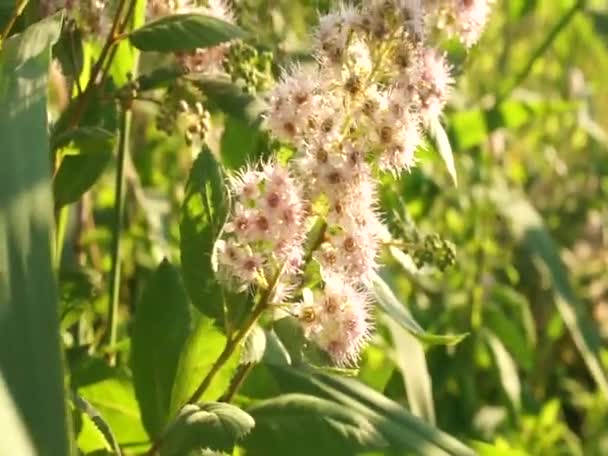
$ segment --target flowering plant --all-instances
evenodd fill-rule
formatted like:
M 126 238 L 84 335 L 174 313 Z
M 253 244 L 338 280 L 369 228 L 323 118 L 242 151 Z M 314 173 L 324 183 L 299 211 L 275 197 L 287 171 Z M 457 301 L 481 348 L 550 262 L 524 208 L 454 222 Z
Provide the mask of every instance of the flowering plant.
M 97 302 L 108 314 L 89 325 L 87 309 L 62 307 L 62 328 L 48 335 L 49 358 L 56 362 L 52 387 L 62 392 L 60 344 L 70 364 L 70 406 L 78 420 L 78 444 L 86 455 L 109 448 L 114 452 L 166 455 L 231 453 L 238 445 L 248 454 L 284 454 L 291 438 L 317 438 L 323 454 L 357 454 L 371 451 L 474 455 L 472 448 L 434 427 L 434 412 L 409 411 L 351 376 L 356 376 L 367 346 L 387 327 L 411 346 L 412 356 L 424 357 L 425 346 L 458 344 L 466 335 L 436 335 L 423 330 L 402 305 L 381 275 L 385 257 L 391 256 L 419 271 L 427 266 L 444 269 L 454 262 L 453 246 L 436 234 L 422 234 L 383 204 L 389 182 L 407 177 L 436 148 L 456 183 L 454 159 L 441 123 L 457 75 L 445 49 L 457 42 L 463 54 L 478 41 L 490 14 L 489 0 L 378 0 L 336 4 L 316 20 L 306 58 L 285 59 L 285 49 L 264 49 L 246 29 L 244 1 L 85 1 L 39 1 L 29 13 L 41 20 L 26 28 L 19 22 L 25 7 L 19 2 L 3 36 L 2 63 L 10 62 L 13 74 L 1 66 L 0 93 L 18 96 L 5 124 L 12 128 L 21 115 L 37 127 L 42 139 L 32 146 L 49 154 L 52 163 L 39 162 L 46 185 L 47 235 L 56 233 L 53 251 L 44 237 L 39 244 L 47 256 L 41 282 L 54 297 L 55 273 L 64 273 L 66 262 L 84 267 L 96 261 L 108 277 L 108 292 Z M 179 212 L 149 210 L 155 200 L 142 187 L 138 170 L 146 168 L 136 150 L 146 129 L 158 147 L 174 153 L 146 177 L 153 184 L 171 160 L 183 160 L 190 170 L 187 184 L 169 178 L 163 190 L 180 204 Z M 112 229 L 106 236 L 110 257 L 99 260 L 99 242 L 87 244 L 82 227 L 95 221 L 88 206 L 92 194 L 109 204 Z M 51 438 L 38 430 L 29 404 L 21 412 L 38 453 L 66 454 L 71 443 L 63 419 Z M 129 295 L 124 287 L 128 253 L 142 252 L 125 241 L 122 231 L 127 221 L 134 229 L 131 243 L 145 245 L 146 258 L 134 264 L 149 271 L 140 292 Z M 95 409 L 119 390 L 121 405 L 135 404 L 135 423 L 117 431 L 105 420 L 114 407 Z M 244 146 L 258 145 L 229 156 L 222 143 L 236 138 L 242 125 L 257 127 Z M 115 182 L 109 194 L 89 192 L 111 161 L 116 161 Z M 27 205 L 27 228 L 36 231 L 37 205 Z M 56 394 L 53 412 L 67 416 L 62 394 Z M 47 110 L 47 82 L 57 103 Z M 7 378 L 9 389 L 22 397 L 14 377 Z M 306 441 L 296 454 L 306 454 L 316 447 Z M 79 211 L 70 223 L 70 205 L 76 203 Z M 23 301 L 38 309 L 38 300 L 23 296 Z M 128 212 L 130 201 L 145 210 Z M 29 250 L 16 252 L 27 262 Z M 77 293 L 68 286 L 61 294 Z

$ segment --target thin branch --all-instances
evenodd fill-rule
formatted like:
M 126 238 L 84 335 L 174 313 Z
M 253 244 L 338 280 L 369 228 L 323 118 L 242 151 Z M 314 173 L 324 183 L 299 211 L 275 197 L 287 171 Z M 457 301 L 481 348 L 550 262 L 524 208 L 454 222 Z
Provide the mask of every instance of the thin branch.
M 230 403 L 234 398 L 244 383 L 246 379 L 255 366 L 255 363 L 248 363 L 240 366 L 237 372 L 231 382 L 230 386 L 228 390 L 220 400 L 220 401 Z
M 117 337 L 118 314 L 120 287 L 121 263 L 122 244 L 121 239 L 121 233 L 123 225 L 124 210 L 126 194 L 125 189 L 125 166 L 126 158 L 129 153 L 129 141 L 131 126 L 131 119 L 132 115 L 130 106 L 123 106 L 119 131 L 119 144 L 117 158 L 117 165 L 115 187 L 115 198 L 113 224 L 112 261 L 112 266 L 110 280 L 110 291 L 108 311 L 108 343 L 109 347 L 115 346 Z M 115 355 L 111 355 L 110 361 L 113 365 Z
M 222 352 L 207 374 L 203 379 L 198 387 L 185 404 L 197 403 L 208 388 L 217 374 L 230 358 L 236 349 L 249 333 L 260 317 L 268 308 L 284 270 L 284 265 L 277 272 L 272 279 L 269 285 L 264 291 L 257 305 L 254 309 L 249 319 L 233 338 L 228 339 Z M 162 445 L 162 434 L 155 441 L 151 448 L 145 454 L 145 456 L 155 456 Z
M 518 74 L 513 81 L 503 93 L 497 97 L 496 105 L 500 104 L 508 98 L 516 88 L 520 86 L 527 78 L 533 69 L 538 60 L 546 53 L 558 36 L 566 27 L 577 13 L 584 8 L 587 0 L 578 0 L 561 18 L 549 32 L 543 41 L 534 52 L 522 70 Z
M 11 30 L 19 16 L 22 14 L 25 7 L 28 4 L 29 0 L 24 0 L 22 1 L 18 1 L 15 5 L 13 13 L 10 18 L 2 32 L 1 37 L 1 41 L 0 46 L 6 39 L 10 33 Z

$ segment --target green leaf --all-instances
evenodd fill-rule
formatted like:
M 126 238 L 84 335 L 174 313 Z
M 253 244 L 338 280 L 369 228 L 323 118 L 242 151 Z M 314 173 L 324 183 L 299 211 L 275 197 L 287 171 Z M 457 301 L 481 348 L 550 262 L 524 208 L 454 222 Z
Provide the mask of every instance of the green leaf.
M 181 410 L 175 421 L 172 423 L 163 439 L 163 443 L 160 449 L 160 456 L 181 456 L 192 452 L 204 450 L 231 452 L 238 441 L 248 434 L 255 425 L 254 419 L 248 414 L 234 405 L 224 403 L 210 402 L 212 403 L 192 404 L 185 405 Z
M 115 437 L 119 444 L 138 442 L 145 442 L 148 438 L 143 427 L 138 405 L 131 380 L 122 371 L 105 366 L 102 360 L 96 360 L 86 369 L 86 374 L 75 373 L 73 379 L 76 385 L 80 385 L 77 390 L 78 394 L 93 406 L 104 419 L 107 424 L 114 432 Z
M 120 456 L 122 453 L 110 426 L 101 415 L 98 410 L 82 397 L 75 393 L 72 393 L 72 401 L 77 408 L 79 410 L 85 414 L 93 423 L 97 429 L 102 435 L 110 449 L 112 449 L 114 453 Z
M 203 77 L 203 78 L 192 80 L 195 85 L 203 91 L 206 99 L 206 107 L 212 110 L 219 110 L 243 122 L 252 127 L 257 127 L 261 119 L 261 114 L 264 108 L 261 100 L 253 95 L 244 92 L 242 88 L 232 82 L 229 78 L 213 77 Z
M 282 349 L 281 351 L 285 350 L 285 354 L 289 364 L 298 364 L 302 362 L 303 354 L 303 348 L 307 341 L 303 331 L 302 326 L 296 318 L 291 316 L 286 316 L 273 322 L 273 332 L 276 336 L 276 340 Z M 279 360 L 283 360 L 283 356 L 279 356 Z
M 178 270 L 164 259 L 149 280 L 136 309 L 132 340 L 131 362 L 135 390 L 145 427 L 150 437 L 155 437 L 161 432 L 169 417 L 172 390 L 177 370 L 178 360 L 187 339 L 190 328 L 190 312 L 189 301 L 183 286 Z
M 50 60 L 50 47 L 58 38 L 61 26 L 61 15 L 56 15 L 39 22 L 4 42 L 0 54 L 0 106 L 4 107 L 0 120 L 1 155 L 0 176 L 0 332 L 2 340 L 0 344 L 0 371 L 10 397 L 4 400 L 12 402 L 37 454 L 68 455 L 67 419 L 63 386 L 63 365 L 60 351 L 58 303 L 51 248 L 54 218 L 52 202 L 47 124 L 47 76 Z M 11 428 L 3 428 L 3 435 L 16 445 L 5 454 L 19 454 L 16 424 L 8 414 L 6 420 L 12 422 Z M 0 446 L 4 449 L 8 443 L 3 442 Z M 15 429 L 15 435 L 11 435 L 10 429 Z
M 154 89 L 168 85 L 170 83 L 176 79 L 188 73 L 182 66 L 176 64 L 172 66 L 159 68 L 140 76 L 137 80 L 135 85 L 139 88 L 140 91 L 145 91 Z
M 242 364 L 259 363 L 264 356 L 266 348 L 267 339 L 265 331 L 258 325 L 255 325 L 249 333 L 243 345 L 240 363 Z
M 256 163 L 262 155 L 262 137 L 261 133 L 258 129 L 235 117 L 230 116 L 226 120 L 220 146 L 222 163 L 228 168 L 235 169 L 240 168 L 248 163 Z
M 84 61 L 83 42 L 83 35 L 81 31 L 77 29 L 74 23 L 66 22 L 63 27 L 61 35 L 59 39 L 53 47 L 52 51 L 53 57 L 57 59 L 61 66 L 63 74 L 71 79 L 75 79 L 79 77 L 83 68 Z
M 484 330 L 483 334 L 492 352 L 498 371 L 501 383 L 506 395 L 511 403 L 515 412 L 519 412 L 521 408 L 521 385 L 515 362 L 498 337 L 490 331 Z
M 134 70 L 137 71 L 138 67 L 136 63 L 140 53 L 133 47 L 129 41 L 125 40 L 120 40 L 116 46 L 115 53 L 110 70 L 110 74 L 117 85 L 121 86 L 129 82 L 129 75 L 133 75 Z M 132 30 L 140 27 L 145 23 L 146 6 L 147 0 L 132 0 L 136 2 L 128 30 Z
M 76 202 L 85 192 L 89 190 L 102 174 L 112 158 L 115 136 L 108 131 L 95 127 L 85 127 L 69 131 L 55 139 L 54 145 L 58 147 L 68 143 L 77 153 L 64 156 L 53 181 L 53 188 L 56 207 Z
M 377 430 L 389 444 L 391 450 L 399 452 L 408 451 L 421 456 L 449 455 L 456 456 L 473 456 L 475 452 L 454 438 L 414 416 L 395 402 L 356 380 L 286 367 L 269 366 L 285 392 L 310 394 L 334 402 L 350 412 L 360 414 Z M 280 454 L 272 452 L 273 447 L 267 447 L 267 455 Z M 316 435 L 309 434 L 304 438 L 315 439 Z M 256 428 L 250 437 L 255 438 Z M 298 440 L 297 445 L 304 444 Z
M 3 430 L 3 437 L 0 441 L 0 454 L 31 455 L 37 454 L 34 448 L 28 432 L 26 423 L 24 422 L 17 405 L 14 401 L 10 392 L 0 371 L 0 410 L 2 410 L 2 414 L 0 414 L 0 426 Z
M 101 275 L 94 270 L 80 269 L 67 270 L 61 269 L 59 276 L 59 286 L 60 308 L 61 329 L 66 330 L 77 322 L 88 306 L 92 306 L 94 299 L 100 294 Z
M 431 124 L 429 130 L 433 138 L 434 138 L 437 149 L 453 181 L 453 182 L 456 187 L 458 182 L 456 169 L 451 145 L 447 134 L 438 119 L 435 119 Z
M 129 36 L 131 43 L 137 48 L 143 51 L 170 52 L 190 51 L 200 48 L 212 47 L 232 40 L 246 38 L 245 32 L 237 26 L 213 17 L 199 14 L 177 14 L 166 16 L 146 24 L 142 27 L 132 32 Z
M 111 132 L 115 131 L 118 125 L 117 103 L 113 97 L 107 95 L 115 90 L 111 80 L 107 80 L 104 86 L 100 86 L 96 85 L 91 87 L 86 96 L 84 93 L 72 99 L 68 106 L 63 112 L 52 128 L 50 141 L 52 145 L 61 144 L 62 138 L 69 138 L 71 134 L 79 131 L 89 133 L 95 130 L 81 130 L 85 127 L 96 127 Z M 75 127 L 76 122 L 80 127 Z
M 508 3 L 508 9 L 509 15 L 511 20 L 516 20 L 520 19 L 531 12 L 536 9 L 538 1 L 536 0 L 510 0 Z
M 542 217 L 525 197 L 507 189 L 500 189 L 493 193 L 494 200 L 502 216 L 508 221 L 512 234 L 516 240 L 522 244 L 534 261 L 548 277 L 558 311 L 561 316 L 593 378 L 604 395 L 608 398 L 608 377 L 602 365 L 599 357 L 602 349 L 601 339 L 594 325 L 587 314 L 584 307 L 573 290 L 568 277 L 568 271 L 561 258 L 557 247 L 543 223 Z
M 484 315 L 483 320 L 486 327 L 491 330 L 505 347 L 513 356 L 517 360 L 517 364 L 527 370 L 531 370 L 534 363 L 534 352 L 523 329 L 512 320 L 505 315 L 500 307 L 488 307 L 484 308 Z
M 386 449 L 389 445 L 382 433 L 370 423 L 364 414 L 345 407 L 333 401 L 305 394 L 293 393 L 279 396 L 256 404 L 247 410 L 255 419 L 256 427 L 244 444 L 247 449 L 247 454 L 256 455 L 277 454 L 304 455 L 341 455 L 348 456 L 363 451 Z
M 186 189 L 186 194 L 182 209 L 182 216 L 180 226 L 180 246 L 182 269 L 185 285 L 192 302 L 200 312 L 216 320 L 219 325 L 225 325 L 226 314 L 222 289 L 215 277 L 215 268 L 213 262 L 215 243 L 221 231 L 228 213 L 229 200 L 225 190 L 225 183 L 219 166 L 209 149 L 205 147 L 197 157 L 192 167 Z
M 480 144 L 487 138 L 488 134 L 486 120 L 482 111 L 478 110 L 462 111 L 455 113 L 449 117 L 449 126 L 450 136 L 453 140 L 452 142 L 455 146 L 456 150 L 466 149 Z
M 213 320 L 199 315 L 194 329 L 186 340 L 185 347 L 179 358 L 177 371 L 171 397 L 171 403 L 169 416 L 174 416 L 188 400 L 221 354 L 226 344 L 226 336 L 215 326 Z M 237 350 L 215 376 L 210 386 L 202 396 L 202 400 L 217 400 L 225 391 L 229 385 L 232 376 L 239 363 L 240 352 Z
M 403 377 L 409 406 L 413 414 L 423 419 L 432 424 L 435 424 L 435 413 L 432 390 L 432 383 L 426 360 L 423 344 L 407 331 L 400 326 L 396 321 L 387 315 L 384 321 L 388 328 L 392 338 L 394 353 L 394 360 Z
M 375 274 L 372 278 L 372 291 L 380 308 L 385 312 L 407 331 L 422 342 L 428 345 L 453 345 L 457 344 L 465 338 L 468 334 L 446 335 L 439 335 L 428 333 L 417 323 L 409 312 L 400 302 L 386 283 L 379 275 Z

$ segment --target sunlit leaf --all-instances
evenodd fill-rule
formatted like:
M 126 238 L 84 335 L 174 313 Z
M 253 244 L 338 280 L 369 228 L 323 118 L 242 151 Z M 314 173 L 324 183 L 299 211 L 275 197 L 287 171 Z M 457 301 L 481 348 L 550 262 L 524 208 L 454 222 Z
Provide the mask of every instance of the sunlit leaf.
M 131 364 L 133 372 L 135 390 L 146 430 L 152 438 L 160 434 L 169 417 L 172 390 L 177 372 L 178 359 L 185 345 L 190 329 L 190 304 L 182 283 L 178 270 L 165 260 L 148 280 L 147 286 L 136 307 L 135 318 L 132 339 Z
M 264 356 L 266 349 L 267 339 L 265 331 L 259 325 L 255 325 L 250 332 L 245 340 L 241 354 L 241 358 L 240 362 L 243 364 L 256 363 L 260 362 Z
M 71 152 L 64 156 L 53 180 L 53 188 L 55 204 L 59 207 L 76 202 L 99 178 L 111 160 L 114 145 L 115 135 L 103 129 L 96 127 L 84 127 L 67 131 L 54 139 L 53 147 L 61 147 L 68 144 Z
M 72 394 L 72 401 L 77 408 L 79 410 L 85 414 L 92 422 L 96 428 L 102 435 L 109 448 L 116 454 L 120 456 L 122 453 L 112 430 L 109 424 L 105 420 L 98 410 L 91 404 L 82 397 L 77 394 Z
M 243 30 L 232 24 L 213 17 L 199 14 L 176 14 L 166 16 L 146 24 L 130 33 L 129 37 L 132 44 L 137 48 L 143 51 L 167 52 L 188 51 L 215 46 L 228 41 L 244 38 L 246 36 Z
M 439 120 L 434 120 L 431 124 L 429 130 L 435 141 L 438 150 L 455 185 L 458 183 L 457 175 L 452 148 L 448 136 L 445 131 Z
M 148 438 L 142 424 L 142 420 L 132 383 L 122 370 L 108 367 L 102 359 L 93 359 L 81 370 L 76 370 L 73 375 L 73 381 L 77 389 L 77 393 L 93 406 L 112 430 L 119 444 L 138 442 L 146 442 Z
M 0 368 L 2 383 L 3 402 L 8 402 L 6 420 L 11 426 L 3 429 L 4 439 L 15 445 L 3 454 L 34 454 L 20 452 L 29 444 L 19 437 L 26 433 L 36 453 L 64 455 L 69 453 L 62 358 L 60 352 L 58 302 L 51 248 L 54 224 L 47 126 L 47 93 L 51 46 L 58 38 L 62 21 L 60 13 L 39 22 L 3 42 L 0 54 L 0 142 L 0 338 Z M 3 406 L 0 420 L 4 423 L 5 408 Z M 2 442 L 2 450 L 8 445 Z
M 171 403 L 169 416 L 174 416 L 188 400 L 211 369 L 225 347 L 226 337 L 214 324 L 213 320 L 201 315 L 195 317 L 196 322 L 193 330 L 186 341 L 185 346 L 179 358 L 176 376 L 171 396 Z M 202 397 L 202 400 L 217 400 L 225 391 L 229 385 L 232 375 L 239 364 L 240 354 L 238 349 L 220 370 Z
M 432 383 L 422 342 L 417 339 L 411 333 L 400 326 L 397 322 L 387 315 L 384 321 L 389 330 L 393 342 L 394 360 L 403 377 L 409 406 L 413 414 L 435 425 L 435 413 L 432 389 Z
M 379 275 L 375 274 L 372 278 L 372 290 L 376 299 L 378 306 L 392 318 L 402 327 L 419 340 L 424 343 L 430 345 L 455 345 L 465 338 L 468 334 L 448 335 L 439 335 L 427 333 L 415 320 L 409 312 L 396 297 L 386 282 L 379 276 Z
M 182 209 L 182 216 L 180 226 L 180 245 L 182 270 L 186 287 L 194 305 L 204 314 L 215 319 L 219 325 L 224 325 L 226 320 L 226 314 L 222 289 L 215 277 L 215 269 L 213 264 L 214 250 L 215 243 L 225 221 L 228 211 L 228 197 L 225 190 L 225 183 L 219 165 L 208 148 L 204 148 L 195 161 L 191 170 L 186 190 L 186 195 Z

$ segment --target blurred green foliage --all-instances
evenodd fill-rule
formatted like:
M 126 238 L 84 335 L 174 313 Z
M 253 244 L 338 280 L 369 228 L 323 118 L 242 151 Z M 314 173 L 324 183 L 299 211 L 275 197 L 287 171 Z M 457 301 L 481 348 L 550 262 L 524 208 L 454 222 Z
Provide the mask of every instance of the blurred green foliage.
M 420 152 L 420 166 L 399 178 L 387 176 L 382 183 L 383 210 L 391 229 L 405 241 L 386 250 L 382 278 L 408 310 L 405 314 L 386 311 L 357 371 L 348 372 L 367 386 L 360 402 L 376 390 L 471 446 L 484 455 L 608 455 L 608 95 L 608 6 L 602 1 L 496 0 L 491 22 L 480 43 L 467 53 L 454 42 L 445 43 L 458 76 L 445 121 L 455 158 L 459 183 L 456 187 L 433 145 Z M 59 276 L 61 332 L 72 387 L 108 424 L 126 455 L 149 447 L 148 427 L 157 432 L 170 409 L 175 412 L 221 349 L 224 336 L 213 331 L 202 334 L 208 321 L 188 307 L 181 288 L 155 282 L 163 273 L 178 282 L 171 265 L 189 261 L 180 256 L 180 220 L 185 219 L 181 203 L 191 195 L 187 182 L 197 151 L 190 147 L 176 125 L 170 137 L 156 127 L 164 90 L 173 84 L 168 59 L 143 54 L 140 63 L 141 84 L 150 88 L 151 99 L 134 99 L 131 156 L 126 163 L 127 195 L 117 345 L 105 347 L 113 218 L 115 163 L 102 153 L 70 155 L 70 143 L 109 144 L 117 122 L 116 103 L 95 95 L 84 117 L 84 135 L 62 139 L 61 128 L 70 114 L 65 81 L 80 71 L 51 71 L 53 144 L 69 145 L 61 151 L 65 158 L 55 177 L 55 192 L 65 209 L 66 229 Z M 242 0 L 233 2 L 240 26 L 252 33 L 246 45 L 234 49 L 227 67 L 233 79 L 191 81 L 179 88 L 203 97 L 212 117 L 206 140 L 213 155 L 228 171 L 275 151 L 288 158 L 290 150 L 275 143 L 261 127 L 259 98 L 288 63 L 308 58 L 308 32 L 332 2 L 321 0 Z M 287 328 L 276 325 L 266 336 L 264 362 L 253 368 L 235 402 L 243 407 L 255 402 L 252 416 L 321 407 L 353 434 L 374 414 L 361 404 L 357 418 L 343 416 L 338 395 L 313 402 L 298 397 L 310 387 L 284 389 L 271 371 L 293 354 L 280 341 Z M 109 447 L 87 409 L 73 407 L 74 430 L 80 449 L 91 455 Z M 158 420 L 142 422 L 136 396 L 148 386 L 145 379 L 132 374 L 133 363 L 143 365 L 160 383 Z M 405 317 L 419 322 L 425 334 L 469 334 L 457 345 L 440 346 L 411 344 L 410 335 L 393 322 Z M 161 374 L 138 334 L 143 324 L 151 327 L 175 357 Z M 162 293 L 175 308 L 185 332 L 173 337 L 171 326 L 158 327 L 155 318 L 166 318 Z M 85 45 L 77 62 L 56 52 L 56 56 L 90 72 L 87 62 L 100 51 Z M 266 423 L 247 445 L 252 454 L 264 454 Z M 113 84 L 129 88 L 125 62 L 115 61 Z M 175 377 L 191 365 L 197 377 L 180 379 L 182 391 L 170 390 Z M 400 449 L 417 452 L 417 444 L 392 435 Z M 179 354 L 186 337 L 197 340 L 192 352 Z M 380 446 L 386 434 L 362 436 Z M 280 392 L 290 392 L 290 401 L 272 399 Z M 186 280 L 187 288 L 201 286 L 196 277 Z M 410 415 L 391 416 L 389 427 Z M 141 302 L 151 302 L 151 309 L 135 311 Z M 359 446 L 340 448 L 348 454 L 355 454 Z M 10 9 L 0 5 L 0 23 Z M 104 360 L 115 357 L 118 365 L 110 368 Z M 29 20 L 24 16 L 15 25 L 17 31 Z M 314 418 L 305 425 L 318 425 Z
M 411 239 L 438 239 L 455 247 L 455 264 L 446 268 L 416 258 L 416 248 L 403 250 L 415 261 L 397 261 L 387 254 L 384 277 L 420 324 L 430 333 L 470 333 L 464 341 L 453 347 L 427 348 L 428 375 L 432 382 L 432 401 L 438 427 L 467 441 L 484 441 L 490 444 L 476 447 L 481 454 L 596 455 L 608 453 L 608 399 L 593 379 L 555 303 L 556 298 L 546 269 L 510 227 L 521 215 L 504 212 L 503 200 L 522 198 L 538 210 L 555 245 L 554 260 L 562 260 L 586 323 L 596 329 L 603 342 L 597 354 L 605 372 L 608 367 L 608 279 L 606 265 L 608 261 L 608 93 L 604 89 L 608 68 L 608 10 L 599 1 L 578 9 L 539 55 L 535 55 L 550 31 L 571 10 L 575 1 L 545 2 L 498 0 L 491 22 L 481 42 L 468 53 L 448 42 L 458 80 L 445 121 L 455 155 L 459 181 L 456 188 L 434 150 L 422 151 L 421 166 L 398 179 L 387 178 L 382 189 L 388 220 L 415 234 Z M 156 114 L 154 104 L 135 101 L 133 163 L 129 165 L 128 180 L 132 198 L 128 201 L 125 263 L 119 340 L 129 335 L 132 306 L 155 266 L 164 256 L 178 262 L 179 207 L 184 195 L 192 153 L 178 135 L 167 137 L 148 120 Z M 254 46 L 274 53 L 273 75 L 289 62 L 306 56 L 308 31 L 329 2 L 247 1 L 237 2 L 236 11 L 244 28 L 254 31 Z M 110 172 L 81 203 L 73 208 L 64 264 L 83 263 L 97 270 L 108 272 L 109 212 L 113 189 Z M 230 169 L 252 159 L 270 146 L 247 107 L 249 102 L 224 97 L 213 103 L 214 90 L 207 87 L 212 117 L 208 143 Z M 397 339 L 379 323 L 379 335 L 367 350 L 358 377 L 400 403 L 416 402 L 406 394 L 399 358 L 408 370 L 408 346 L 391 346 Z M 91 301 L 90 321 L 68 331 L 74 353 L 84 346 L 94 351 L 104 327 L 106 296 Z M 265 378 L 261 368 L 256 368 L 243 395 Z M 143 58 L 141 66 L 145 74 L 158 65 Z M 529 65 L 530 69 L 511 92 L 510 87 Z M 120 347 L 122 360 L 128 357 L 129 346 Z

